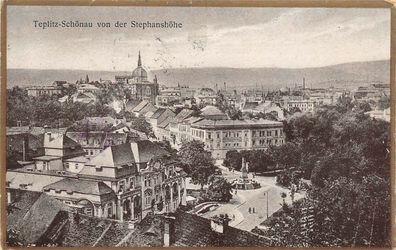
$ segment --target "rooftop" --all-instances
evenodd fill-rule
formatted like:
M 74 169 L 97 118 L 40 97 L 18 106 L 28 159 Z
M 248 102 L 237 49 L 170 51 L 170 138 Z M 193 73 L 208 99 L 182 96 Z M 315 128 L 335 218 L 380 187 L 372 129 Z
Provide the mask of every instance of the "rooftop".
M 40 192 L 42 191 L 44 186 L 51 184 L 63 179 L 65 177 L 58 176 L 48 175 L 35 172 L 21 172 L 17 170 L 13 171 L 7 171 L 6 175 L 6 179 L 9 188 L 18 189 L 25 187 L 26 187 L 27 190 Z
M 12 195 L 14 199 L 11 206 L 13 207 L 7 217 L 7 228 L 15 230 L 19 232 L 18 235 L 19 240 L 26 244 L 36 244 L 47 233 L 49 228 L 53 226 L 53 221 L 58 220 L 62 211 L 64 216 L 68 208 L 59 201 L 45 194 L 36 192 L 12 190 Z
M 196 122 L 191 125 L 191 127 L 195 128 L 208 129 L 218 129 L 223 128 L 230 129 L 234 129 L 240 128 L 238 129 L 257 128 L 278 127 L 284 126 L 282 122 L 280 122 L 262 119 L 256 120 L 211 120 L 205 119 Z
M 56 182 L 48 185 L 43 188 L 45 190 L 52 190 L 59 191 L 74 192 L 84 194 L 100 195 L 112 193 L 112 189 L 102 182 L 87 180 L 70 178 L 66 178 Z
M 42 156 L 41 156 L 33 158 L 34 160 L 45 161 L 50 161 L 60 159 L 62 158 L 59 156 L 54 156 L 44 155 Z

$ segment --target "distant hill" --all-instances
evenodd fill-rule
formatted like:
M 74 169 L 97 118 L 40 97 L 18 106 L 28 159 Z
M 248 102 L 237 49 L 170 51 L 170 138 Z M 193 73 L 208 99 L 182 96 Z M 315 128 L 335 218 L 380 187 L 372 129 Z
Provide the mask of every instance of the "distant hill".
M 389 83 L 390 75 L 390 64 L 388 60 L 380 61 L 358 62 L 315 68 L 302 68 L 298 69 L 280 68 L 223 68 L 219 67 L 209 68 L 180 68 L 157 70 L 150 72 L 151 77 L 156 74 L 160 83 L 169 86 L 174 86 L 178 84 L 191 86 L 191 88 L 212 87 L 217 83 L 220 89 L 226 81 L 228 89 L 234 89 L 260 87 L 267 89 L 272 89 L 287 86 L 293 87 L 296 83 L 301 84 L 303 77 L 305 77 L 307 87 L 322 87 L 335 86 L 352 88 L 372 82 L 376 82 Z M 126 72 L 102 71 L 72 70 L 49 70 L 27 69 L 8 69 L 8 88 L 18 85 L 25 86 L 43 84 L 50 84 L 56 80 L 65 80 L 70 82 L 74 82 L 88 74 L 91 80 L 114 80 L 114 76 L 118 74 L 123 74 Z

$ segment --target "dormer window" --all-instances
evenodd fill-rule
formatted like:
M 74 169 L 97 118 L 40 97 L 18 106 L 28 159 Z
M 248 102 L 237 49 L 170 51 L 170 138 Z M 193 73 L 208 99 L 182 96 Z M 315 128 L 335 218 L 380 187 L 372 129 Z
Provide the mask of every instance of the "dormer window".
M 102 172 L 103 171 L 103 167 L 101 166 L 96 166 L 95 168 L 96 172 Z

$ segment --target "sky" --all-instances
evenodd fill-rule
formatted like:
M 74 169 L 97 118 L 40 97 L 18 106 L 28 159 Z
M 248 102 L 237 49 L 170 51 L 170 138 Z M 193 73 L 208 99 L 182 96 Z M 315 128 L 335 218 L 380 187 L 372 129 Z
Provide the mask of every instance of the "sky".
M 149 70 L 168 68 L 201 67 L 221 67 L 250 68 L 267 67 L 294 68 L 317 67 L 357 61 L 386 60 L 390 58 L 390 9 L 344 8 L 263 8 L 141 7 L 26 6 L 7 6 L 7 68 L 110 70 L 108 71 L 131 71 L 136 67 L 138 50 L 141 52 L 144 67 Z M 167 29 L 105 28 L 61 28 L 43 29 L 34 27 L 34 21 L 69 21 L 92 22 L 95 26 L 98 21 L 114 23 L 118 21 L 130 23 L 132 21 L 144 22 L 148 21 L 153 22 L 173 21 L 182 23 L 182 29 Z

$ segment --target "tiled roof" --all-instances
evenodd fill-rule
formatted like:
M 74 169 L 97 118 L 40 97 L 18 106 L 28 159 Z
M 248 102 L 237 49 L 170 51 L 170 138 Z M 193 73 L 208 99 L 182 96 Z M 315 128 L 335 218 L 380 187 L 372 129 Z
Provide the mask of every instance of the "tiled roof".
M 186 118 L 183 122 L 184 123 L 191 124 L 204 119 L 205 118 L 199 117 L 188 117 L 190 118 Z
M 120 222 L 103 218 L 93 217 L 82 214 L 78 215 L 79 219 L 76 219 L 77 214 L 69 212 L 67 220 L 67 226 L 59 238 L 58 241 L 62 247 L 90 247 L 94 246 L 97 247 L 110 246 L 114 247 L 120 241 L 131 231 L 127 228 L 127 224 Z
M 156 108 L 152 103 L 148 103 L 148 104 L 143 107 L 145 108 L 143 108 L 139 111 L 138 112 L 139 114 L 144 115 L 149 112 L 155 112 L 157 110 L 157 106 Z
M 102 182 L 87 180 L 70 178 L 66 178 L 64 179 L 59 181 L 55 183 L 47 185 L 42 189 L 47 190 L 51 189 L 54 190 L 58 190 L 63 191 L 80 193 L 84 194 L 101 195 L 111 193 L 114 191 L 104 183 Z
M 158 108 L 153 114 L 150 118 L 153 119 L 155 119 L 162 115 L 166 110 L 165 108 Z
M 19 231 L 18 236 L 25 244 L 33 244 L 37 243 L 52 225 L 52 224 L 59 216 L 61 212 L 65 213 L 68 209 L 63 203 L 45 194 L 27 191 L 17 191 L 16 199 L 13 203 L 14 208 L 8 216 L 7 228 Z
M 175 228 L 174 237 L 174 246 L 191 247 L 216 247 L 214 246 L 223 247 L 265 247 L 272 246 L 273 244 L 270 239 L 263 237 L 253 233 L 228 226 L 224 226 L 224 231 L 221 233 L 216 232 L 211 229 L 211 220 L 199 216 L 194 214 L 178 211 L 175 215 L 175 219 L 174 224 Z
M 166 128 L 168 125 L 173 119 L 173 117 L 168 117 L 159 124 L 157 124 L 157 127 L 162 128 Z
M 129 165 L 135 163 L 142 163 L 147 162 L 155 156 L 163 155 L 169 153 L 157 145 L 148 140 L 139 141 L 112 146 L 107 148 L 97 155 L 90 160 L 86 165 L 102 166 L 111 167 L 120 167 L 125 165 Z M 85 173 L 83 169 L 81 173 Z
M 135 107 L 139 105 L 140 101 L 138 100 L 129 100 L 126 104 L 126 111 L 132 112 Z
M 163 247 L 163 238 L 164 228 L 163 217 L 159 216 L 153 216 L 147 215 L 141 222 L 136 225 L 134 230 L 132 234 L 126 242 L 122 245 L 120 247 Z
M 142 101 L 134 108 L 133 109 L 134 112 L 140 112 L 149 102 L 144 100 Z
M 191 114 L 195 111 L 188 109 L 184 109 L 180 111 L 174 118 L 172 122 L 177 123 L 181 122 L 185 119 L 191 116 Z
M 111 147 L 112 157 L 114 165 L 115 166 L 121 166 L 136 162 L 136 160 L 133 153 L 131 148 L 131 144 L 127 143 L 128 144 L 124 144 L 113 146 Z
M 138 146 L 139 162 L 146 162 L 150 161 L 153 157 L 158 156 L 169 154 L 169 152 L 168 152 L 156 144 L 155 144 L 148 140 L 144 140 L 135 142 Z
M 75 141 L 84 147 L 97 147 L 102 148 L 111 144 L 118 144 L 125 143 L 128 135 L 125 133 L 115 133 L 100 131 L 79 132 L 69 131 L 68 133 L 67 131 L 67 136 Z

